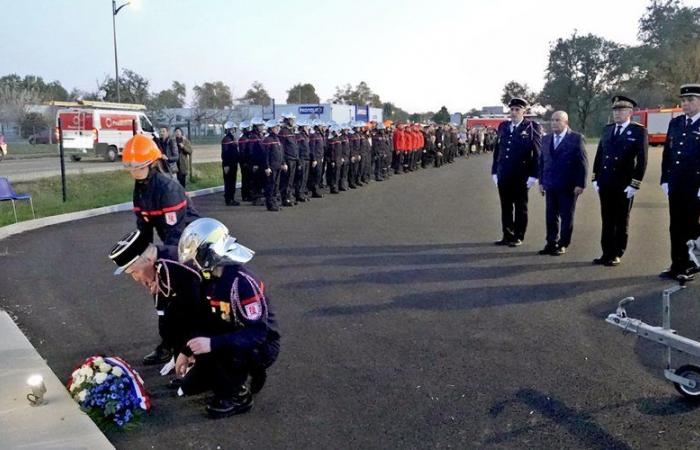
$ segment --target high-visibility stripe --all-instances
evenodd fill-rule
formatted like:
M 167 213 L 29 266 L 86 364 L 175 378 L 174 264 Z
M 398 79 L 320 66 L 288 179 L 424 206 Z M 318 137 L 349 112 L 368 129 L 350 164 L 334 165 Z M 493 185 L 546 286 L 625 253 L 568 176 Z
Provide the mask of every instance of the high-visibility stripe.
M 158 210 L 148 210 L 150 211 L 142 210 L 138 207 L 134 207 L 133 210 L 135 212 L 140 212 L 140 214 L 148 216 L 157 216 L 162 215 L 168 212 L 171 212 L 179 210 L 187 206 L 187 200 L 185 200 L 173 206 L 166 207 L 162 209 Z

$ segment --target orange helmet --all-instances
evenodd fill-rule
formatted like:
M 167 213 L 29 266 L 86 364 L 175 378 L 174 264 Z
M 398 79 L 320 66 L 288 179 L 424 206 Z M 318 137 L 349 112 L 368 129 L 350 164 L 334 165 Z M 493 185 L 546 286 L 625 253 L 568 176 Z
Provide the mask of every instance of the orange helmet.
M 137 134 L 127 141 L 123 149 L 122 162 L 126 168 L 143 168 L 162 158 L 162 154 L 154 140 L 142 134 Z
M 383 123 L 386 128 L 392 127 L 391 126 L 393 125 L 393 121 L 388 119 L 386 121 L 385 119 Z

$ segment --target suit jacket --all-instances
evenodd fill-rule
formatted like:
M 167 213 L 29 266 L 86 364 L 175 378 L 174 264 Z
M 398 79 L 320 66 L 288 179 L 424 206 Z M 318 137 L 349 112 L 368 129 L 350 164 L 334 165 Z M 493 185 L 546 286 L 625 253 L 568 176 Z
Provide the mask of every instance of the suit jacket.
M 593 166 L 593 181 L 597 182 L 598 186 L 622 191 L 629 185 L 639 190 L 647 166 L 648 144 L 648 135 L 645 127 L 637 123 L 631 122 L 618 138 L 614 136 L 616 124 L 612 123 L 605 127 L 598 145 Z
M 549 134 L 543 137 L 542 144 L 540 149 L 539 176 L 540 184 L 546 189 L 572 189 L 576 187 L 585 187 L 588 167 L 588 160 L 583 136 L 579 133 L 569 129 L 555 150 L 553 143 L 555 134 Z
M 697 193 L 700 186 L 700 120 L 698 120 L 689 127 L 685 127 L 686 115 L 681 115 L 672 119 L 669 124 L 666 141 L 663 149 L 661 183 L 669 183 L 669 193 L 679 192 L 690 193 Z
M 538 124 L 525 118 L 511 133 L 510 128 L 511 122 L 507 121 L 500 124 L 498 129 L 499 143 L 495 149 L 493 155 L 492 174 L 497 174 L 499 181 L 524 183 L 528 177 L 537 177 L 540 146 L 541 140 L 541 130 Z

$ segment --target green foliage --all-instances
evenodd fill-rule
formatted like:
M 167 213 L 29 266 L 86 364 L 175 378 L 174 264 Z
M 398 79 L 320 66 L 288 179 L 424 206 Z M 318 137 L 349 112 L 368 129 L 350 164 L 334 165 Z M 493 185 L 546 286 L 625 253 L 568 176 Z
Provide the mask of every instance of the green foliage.
M 526 100 L 531 105 L 535 104 L 537 100 L 537 94 L 530 89 L 527 84 L 521 84 L 515 81 L 510 81 L 505 85 L 503 89 L 503 93 L 501 97 L 501 101 L 505 106 L 509 103 L 511 99 L 516 98 L 522 98 Z
M 311 84 L 308 83 L 304 84 L 297 84 L 292 87 L 288 92 L 287 103 L 307 103 L 316 104 L 320 103 L 320 97 L 316 94 L 315 87 Z
M 0 78 L 0 88 L 5 87 L 13 89 L 29 91 L 34 92 L 39 101 L 43 102 L 52 100 L 61 101 L 67 100 L 69 97 L 68 93 L 59 81 L 53 81 L 48 83 L 44 82 L 43 78 L 35 75 L 27 75 L 23 78 L 16 74 L 10 74 Z
M 186 90 L 185 84 L 174 80 L 170 89 L 163 90 L 153 95 L 149 102 L 149 110 L 156 111 L 168 108 L 183 108 L 185 104 Z
M 115 102 L 119 101 L 123 103 L 146 104 L 150 101 L 149 84 L 149 80 L 137 73 L 128 69 L 123 69 L 119 79 L 119 88 L 120 98 L 117 97 L 117 85 L 115 79 L 108 76 L 99 87 L 100 93 L 103 94 L 103 100 L 111 102 Z
M 245 95 L 238 100 L 242 101 L 244 103 L 252 105 L 261 105 L 266 106 L 270 105 L 272 100 L 268 93 L 261 82 L 255 81 Z
M 335 103 L 354 105 L 365 105 L 369 104 L 371 107 L 382 108 L 383 104 L 380 99 L 379 95 L 373 93 L 367 83 L 362 81 L 354 88 L 349 84 L 347 84 L 342 88 L 336 86 L 336 91 L 332 100 Z
M 215 82 L 206 82 L 193 88 L 194 96 L 194 106 L 199 109 L 222 109 L 233 106 L 233 99 L 231 89 L 221 81 L 217 81 Z M 183 103 L 184 101 L 184 94 L 183 96 Z
M 439 111 L 432 116 L 431 120 L 436 123 L 441 124 L 446 124 L 450 122 L 450 114 L 446 107 L 442 106 Z
M 410 119 L 409 118 L 410 114 L 404 110 L 390 102 L 382 104 L 383 114 L 383 118 L 391 120 L 395 122 L 398 121 L 402 121 L 404 122 Z

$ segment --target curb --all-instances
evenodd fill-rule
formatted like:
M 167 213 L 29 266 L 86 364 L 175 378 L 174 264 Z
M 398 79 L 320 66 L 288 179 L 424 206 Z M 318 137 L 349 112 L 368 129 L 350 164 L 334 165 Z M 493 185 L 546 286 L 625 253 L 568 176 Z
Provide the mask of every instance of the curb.
M 13 235 L 40 228 L 101 215 L 132 210 L 133 202 L 127 202 L 119 204 L 87 210 L 63 214 L 11 224 L 0 228 L 0 240 L 4 239 Z M 216 193 L 223 192 L 224 186 L 216 186 L 218 187 L 207 188 L 194 191 L 188 193 L 188 197 L 196 197 Z M 240 181 L 235 187 L 240 188 Z

